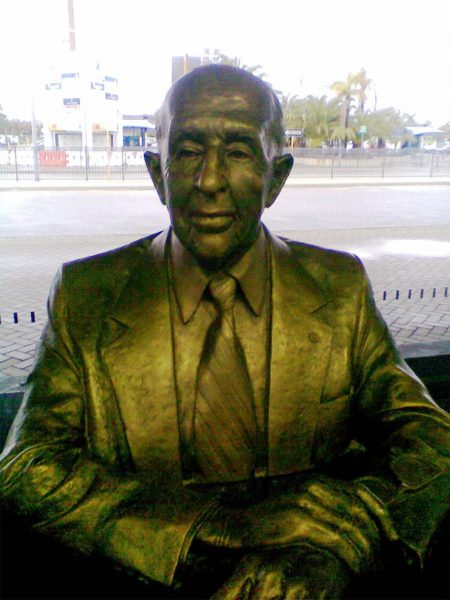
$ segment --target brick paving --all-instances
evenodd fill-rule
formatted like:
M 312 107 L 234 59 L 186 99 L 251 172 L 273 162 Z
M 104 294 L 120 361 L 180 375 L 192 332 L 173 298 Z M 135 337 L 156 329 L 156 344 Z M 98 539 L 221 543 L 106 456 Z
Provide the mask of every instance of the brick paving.
M 307 242 L 356 253 L 361 257 L 371 280 L 377 304 L 400 348 L 437 343 L 450 347 L 450 224 L 401 227 L 367 227 L 367 214 L 361 216 L 361 227 L 343 228 L 305 229 L 297 228 L 297 222 L 279 227 L 281 223 L 268 223 L 272 230 L 282 235 Z M 31 369 L 36 344 L 46 319 L 45 305 L 50 283 L 59 265 L 63 262 L 96 253 L 125 244 L 142 236 L 135 232 L 127 234 L 43 236 L 19 236 L 1 237 L 0 268 L 0 391 L 3 384 L 11 380 L 22 381 Z
M 137 236 L 116 235 L 112 236 L 84 236 L 43 238 L 6 238 L 2 240 L 3 258 L 10 268 L 1 270 L 0 283 L 2 294 L 0 336 L 0 379 L 7 377 L 25 377 L 32 365 L 35 347 L 46 319 L 45 303 L 52 278 L 60 263 L 74 258 L 106 250 L 129 242 Z M 450 257 L 404 257 L 369 256 L 367 250 L 363 261 L 371 279 L 377 304 L 398 344 L 403 345 L 448 341 L 450 346 Z M 360 229 L 333 231 L 283 231 L 282 234 L 297 239 L 339 249 L 345 248 L 358 253 Z M 383 236 L 391 241 L 402 235 L 402 231 L 393 228 L 388 230 L 364 231 L 365 248 L 380 242 Z M 36 254 L 32 264 L 20 269 L 17 254 L 18 245 L 27 256 Z M 437 228 L 436 237 L 442 237 L 450 234 L 445 228 Z M 15 254 L 16 260 L 10 260 Z

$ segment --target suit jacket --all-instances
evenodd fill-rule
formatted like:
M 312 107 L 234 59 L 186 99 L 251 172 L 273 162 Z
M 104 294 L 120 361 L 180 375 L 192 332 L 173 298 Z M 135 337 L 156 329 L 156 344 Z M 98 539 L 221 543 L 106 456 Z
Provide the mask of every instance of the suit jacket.
M 8 438 L 1 465 L 6 500 L 36 527 L 83 552 L 99 551 L 155 580 L 171 584 L 178 562 L 186 557 L 197 524 L 217 503 L 217 491 L 211 488 L 193 488 L 184 484 L 181 470 L 178 419 L 186 407 L 180 404 L 175 384 L 167 270 L 166 231 L 103 254 L 64 265 L 53 286 L 49 302 L 49 319 L 40 343 L 23 402 Z M 376 309 L 365 272 L 359 260 L 347 254 L 268 236 L 271 256 L 272 300 L 270 383 L 268 390 L 267 476 L 322 473 L 355 442 L 370 452 L 360 479 L 386 503 L 402 542 L 422 558 L 433 531 L 445 511 L 448 486 L 447 438 L 448 416 L 433 403 L 424 387 L 398 355 L 384 323 Z M 192 340 L 192 354 L 199 359 L 204 339 Z M 186 373 L 184 385 L 195 385 L 195 374 Z

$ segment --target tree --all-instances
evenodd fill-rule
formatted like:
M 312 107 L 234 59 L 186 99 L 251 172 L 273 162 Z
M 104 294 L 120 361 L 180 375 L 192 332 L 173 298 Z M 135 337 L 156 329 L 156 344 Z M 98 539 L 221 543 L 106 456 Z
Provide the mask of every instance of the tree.
M 318 147 L 324 142 L 331 140 L 333 131 L 339 126 L 339 106 L 335 99 L 329 100 L 325 95 L 318 97 L 312 95 L 302 98 L 287 95 L 282 97 L 281 102 L 284 115 L 285 126 L 289 129 L 301 129 L 303 133 L 303 137 L 307 145 L 313 147 Z
M 450 141 L 450 122 L 449 120 L 446 124 L 442 125 L 439 129 L 440 129 L 444 132 L 444 136 L 446 141 Z
M 358 132 L 362 125 L 367 126 L 367 138 L 371 140 L 374 145 L 379 148 L 384 146 L 386 141 L 398 143 L 404 141 L 409 137 L 405 130 L 405 125 L 410 115 L 403 115 L 397 110 L 392 107 L 388 107 L 377 111 L 368 111 L 364 114 L 360 113 L 355 115 L 354 120 L 354 127 Z
M 330 87 L 335 93 L 340 104 L 340 120 L 339 135 L 344 136 L 342 137 L 344 147 L 347 147 L 348 140 L 350 136 L 348 134 L 350 118 L 350 114 L 353 107 L 353 98 L 354 88 L 353 77 L 350 73 L 345 81 L 335 81 Z
M 0 104 L 0 134 L 4 135 L 17 136 L 19 143 L 24 143 L 28 144 L 31 143 L 32 131 L 31 123 L 32 122 L 18 119 L 9 119 L 3 111 Z M 37 123 L 38 135 L 42 135 L 42 123 Z
M 5 113 L 3 113 L 3 109 L 1 105 L 0 106 L 0 133 L 4 134 L 5 133 L 7 132 L 8 121 Z
M 367 98 L 367 91 L 372 84 L 372 80 L 368 78 L 365 69 L 361 68 L 357 73 L 350 73 L 344 81 L 335 81 L 330 87 L 335 94 L 340 105 L 340 127 L 333 133 L 342 137 L 344 147 L 346 147 L 349 139 L 355 139 L 356 135 L 351 123 L 351 113 L 353 108 L 358 113 L 364 115 Z
M 284 119 L 285 127 L 289 129 L 303 129 L 305 122 L 305 115 L 304 100 L 294 96 L 290 97 L 289 94 L 283 97 L 280 103 L 282 107 Z
M 280 103 L 283 112 L 289 107 L 292 102 L 298 99 L 298 96 L 296 95 L 291 96 L 290 92 L 286 95 L 282 92 L 281 91 L 277 91 L 276 93 Z
M 353 96 L 356 98 L 358 105 L 356 110 L 364 114 L 365 104 L 367 100 L 367 91 L 371 86 L 374 82 L 368 78 L 365 69 L 361 68 L 359 72 L 355 74 L 348 76 L 351 78 L 353 90 Z
M 220 54 L 219 57 L 218 64 L 227 65 L 242 69 L 260 78 L 260 79 L 264 79 L 266 75 L 262 70 L 262 65 L 257 65 L 249 66 L 243 63 L 240 58 L 236 57 L 230 57 L 224 54 Z
M 317 97 L 310 95 L 304 99 L 305 115 L 305 121 L 303 130 L 309 146 L 316 147 L 320 146 L 324 142 L 330 140 L 339 122 L 339 109 L 336 103 L 328 100 L 326 96 Z

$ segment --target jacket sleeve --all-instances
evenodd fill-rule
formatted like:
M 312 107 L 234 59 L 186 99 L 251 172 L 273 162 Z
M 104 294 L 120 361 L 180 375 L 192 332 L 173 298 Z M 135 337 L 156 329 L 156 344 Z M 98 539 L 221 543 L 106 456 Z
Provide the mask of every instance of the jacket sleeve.
M 195 533 L 196 524 L 216 502 L 207 493 L 186 489 L 179 485 L 174 492 L 174 483 L 157 473 L 146 474 L 145 479 L 134 472 L 131 465 L 125 469 L 120 465 L 108 465 L 90 452 L 85 417 L 86 395 L 84 365 L 68 331 L 66 294 L 58 277 L 49 302 L 49 319 L 38 348 L 33 370 L 27 381 L 24 399 L 12 427 L 1 457 L 0 468 L 3 498 L 7 506 L 41 532 L 52 536 L 81 553 L 101 553 L 147 577 L 165 584 L 171 584 L 178 562 L 184 560 Z
M 366 447 L 372 457 L 368 472 L 357 480 L 385 503 L 392 522 L 407 552 L 410 561 L 422 563 L 431 537 L 448 509 L 450 482 L 449 464 L 450 444 L 448 414 L 434 403 L 424 386 L 399 355 L 385 323 L 376 308 L 370 286 L 366 276 L 359 302 L 359 321 L 355 334 L 353 368 L 355 419 L 358 441 Z

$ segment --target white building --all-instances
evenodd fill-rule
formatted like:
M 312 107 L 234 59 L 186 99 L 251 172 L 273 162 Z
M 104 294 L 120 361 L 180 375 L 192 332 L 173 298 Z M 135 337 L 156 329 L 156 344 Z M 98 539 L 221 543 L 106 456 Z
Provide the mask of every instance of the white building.
M 119 105 L 119 87 L 117 77 L 101 68 L 99 62 L 83 61 L 77 53 L 71 52 L 53 71 L 45 85 L 43 108 L 43 124 L 44 144 L 46 148 L 78 148 L 82 147 L 99 148 L 122 146 L 122 129 Z

